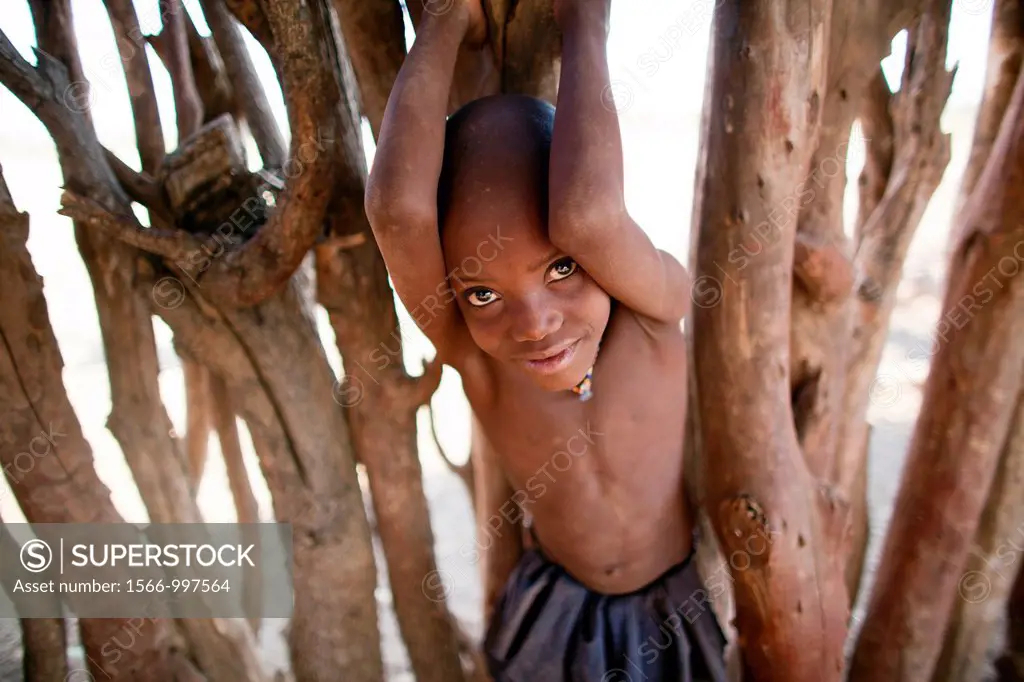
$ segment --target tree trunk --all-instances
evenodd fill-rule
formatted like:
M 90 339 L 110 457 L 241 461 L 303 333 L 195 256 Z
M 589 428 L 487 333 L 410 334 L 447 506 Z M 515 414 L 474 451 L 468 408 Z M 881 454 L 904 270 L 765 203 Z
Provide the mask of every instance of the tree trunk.
M 383 679 L 374 591 L 376 576 L 369 531 L 343 416 L 332 399 L 333 377 L 317 334 L 304 275 L 300 272 L 279 292 L 258 305 L 243 309 L 219 308 L 193 288 L 178 307 L 160 309 L 160 314 L 174 332 L 176 348 L 183 356 L 200 363 L 225 382 L 233 405 L 248 423 L 274 503 L 275 519 L 292 525 L 295 601 L 289 637 L 293 671 L 298 682 L 335 680 L 340 669 L 349 680 L 375 682 Z
M 358 460 L 366 466 L 377 525 L 388 567 L 388 575 L 399 625 L 416 679 L 422 682 L 449 682 L 463 679 L 455 624 L 447 607 L 448 591 L 430 588 L 437 573 L 432 532 L 418 452 L 415 421 L 418 408 L 427 402 L 440 380 L 441 366 L 430 366 L 421 378 L 412 378 L 405 372 L 402 337 L 386 269 L 363 210 L 366 170 L 354 98 L 357 91 L 355 80 L 347 65 L 347 54 L 339 49 L 339 63 L 322 65 L 336 77 L 334 88 L 340 86 L 342 139 L 337 146 L 342 175 L 335 189 L 328 217 L 329 237 L 316 248 L 317 298 L 328 312 L 346 372 L 336 396 L 349 419 Z
M 85 439 L 62 382 L 63 361 L 49 319 L 41 281 L 27 252 L 28 215 L 17 213 L 0 174 L 0 288 L 4 293 L 4 304 L 0 308 L 0 415 L 5 415 L 0 424 L 0 464 L 29 523 L 124 523 L 109 498 L 109 491 L 96 475 L 90 446 Z M 118 648 L 114 659 L 108 649 L 111 639 L 135 631 L 129 619 L 85 619 L 78 622 L 91 673 L 98 679 L 139 682 L 193 681 L 203 679 L 189 663 L 185 650 L 174 637 L 170 621 L 155 620 L 135 634 L 131 646 Z
M 798 5 L 749 3 L 727 0 L 717 6 L 712 32 L 713 53 L 702 146 L 707 161 L 699 198 L 699 238 L 694 286 L 694 366 L 700 398 L 700 424 L 706 455 L 706 505 L 720 542 L 731 559 L 740 643 L 746 670 L 753 680 L 839 680 L 848 611 L 839 563 L 845 510 L 820 487 L 801 455 L 793 420 L 789 387 L 790 302 L 796 220 L 794 215 L 771 216 L 806 175 L 816 146 L 820 102 L 825 90 L 824 68 L 831 2 Z M 738 258 L 740 246 L 752 244 L 768 233 L 774 246 L 750 258 Z
M 954 215 L 959 216 L 975 187 L 989 157 L 1020 72 L 1024 55 L 1024 4 L 1019 0 L 995 0 L 993 10 L 987 62 L 985 87 L 976 120 L 971 150 L 962 180 Z
M 1024 391 L 1018 397 L 1014 415 L 994 479 L 966 566 L 957 586 L 960 599 L 956 600 L 932 682 L 978 682 L 987 679 L 1005 626 L 1007 604 L 1015 579 L 1019 553 L 1014 551 L 1024 540 L 1024 496 L 1020 495 L 1024 487 Z
M 862 92 L 860 115 L 867 148 L 866 162 L 860 181 L 860 204 L 855 231 L 857 283 L 849 330 L 851 340 L 846 361 L 846 381 L 836 460 L 832 474 L 842 497 L 850 499 L 853 548 L 845 567 L 851 604 L 855 601 L 868 537 L 866 487 L 869 434 L 867 415 L 870 402 L 903 378 L 876 377 L 908 247 L 951 157 L 949 136 L 941 132 L 940 118 L 952 86 L 952 75 L 945 70 L 946 47 L 951 1 L 928 0 L 909 34 L 901 90 L 892 97 L 880 71 L 872 65 L 873 77 Z
M 1024 229 L 1024 202 L 1020 200 L 1018 180 L 1024 175 L 1024 78 L 1019 78 L 1004 122 L 983 175 L 962 216 L 969 226 L 954 255 L 938 329 L 939 337 L 909 453 L 866 620 L 852 660 L 851 680 L 928 680 L 932 676 L 964 566 L 1007 435 L 1024 373 L 1024 345 L 1018 342 L 1024 331 L 1024 276 L 1019 276 Z

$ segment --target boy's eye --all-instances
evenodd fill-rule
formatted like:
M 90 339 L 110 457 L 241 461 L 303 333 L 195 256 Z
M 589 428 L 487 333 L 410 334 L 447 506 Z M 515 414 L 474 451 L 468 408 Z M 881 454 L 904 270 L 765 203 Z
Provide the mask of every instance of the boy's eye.
M 497 299 L 497 294 L 489 289 L 476 289 L 467 293 L 466 297 L 469 303 L 474 306 L 479 307 L 487 305 Z
M 549 271 L 552 276 L 552 281 L 556 281 L 567 278 L 576 272 L 578 268 L 577 263 L 571 258 L 567 257 L 558 261 L 552 265 Z

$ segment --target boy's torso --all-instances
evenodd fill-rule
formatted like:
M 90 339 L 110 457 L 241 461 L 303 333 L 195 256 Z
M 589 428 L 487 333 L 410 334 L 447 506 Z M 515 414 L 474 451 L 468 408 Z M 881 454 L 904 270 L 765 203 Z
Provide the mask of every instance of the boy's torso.
M 632 311 L 617 305 L 607 327 L 593 375 L 593 398 L 584 402 L 571 392 L 549 393 L 487 360 L 470 362 L 459 369 L 467 396 L 516 493 L 512 499 L 533 517 L 535 534 L 546 554 L 594 591 L 619 594 L 641 588 L 684 559 L 690 551 L 692 528 L 683 488 L 683 450 L 687 386 L 685 341 L 678 327 L 643 323 Z

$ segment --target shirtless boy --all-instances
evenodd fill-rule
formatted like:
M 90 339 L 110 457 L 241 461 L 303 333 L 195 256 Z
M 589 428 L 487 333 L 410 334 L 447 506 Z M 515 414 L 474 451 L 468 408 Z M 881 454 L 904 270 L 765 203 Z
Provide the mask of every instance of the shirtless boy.
M 496 96 L 471 102 L 446 121 L 446 108 L 459 47 L 477 48 L 485 41 L 486 27 L 479 0 L 456 0 L 444 15 L 426 12 L 388 102 L 366 196 L 367 214 L 400 299 L 407 308 L 430 311 L 417 323 L 436 348 L 439 360 L 458 371 L 470 404 L 497 456 L 504 479 L 519 493 L 574 433 L 591 433 L 584 453 L 576 446 L 571 466 L 548 473 L 544 494 L 527 494 L 537 549 L 525 552 L 492 606 L 484 651 L 496 682 L 724 681 L 723 638 L 692 561 L 692 523 L 684 493 L 682 460 L 687 389 L 685 342 L 679 326 L 688 309 L 689 278 L 682 264 L 656 247 L 625 210 L 620 132 L 616 112 L 602 105 L 609 83 L 606 50 L 610 9 L 608 0 L 555 0 L 555 15 L 564 36 L 558 108 L 528 97 Z M 486 488 L 479 492 L 495 510 L 507 501 Z

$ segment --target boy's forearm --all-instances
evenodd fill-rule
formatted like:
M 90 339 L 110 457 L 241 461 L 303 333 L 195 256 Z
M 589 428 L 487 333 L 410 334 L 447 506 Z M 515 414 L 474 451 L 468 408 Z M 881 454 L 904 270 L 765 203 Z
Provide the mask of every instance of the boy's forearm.
M 608 12 L 592 2 L 586 9 L 562 20 L 563 40 L 561 74 L 551 152 L 549 190 L 549 211 L 555 238 L 560 230 L 572 229 L 575 224 L 585 222 L 587 215 L 606 215 L 624 210 L 622 148 L 617 114 L 610 98 L 609 75 L 606 52 Z
M 399 73 L 387 104 L 367 189 L 368 205 L 390 211 L 414 210 L 426 211 L 435 207 L 438 176 L 441 168 L 448 99 L 456 60 L 466 29 L 466 23 L 454 11 L 443 15 L 424 14 L 415 42 Z

